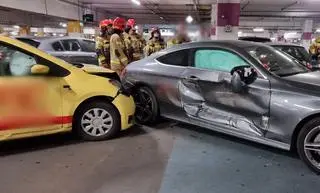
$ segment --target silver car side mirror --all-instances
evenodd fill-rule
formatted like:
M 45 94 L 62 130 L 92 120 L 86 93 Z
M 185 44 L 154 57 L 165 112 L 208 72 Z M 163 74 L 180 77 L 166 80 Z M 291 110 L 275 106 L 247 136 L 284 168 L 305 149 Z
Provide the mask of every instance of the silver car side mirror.
M 234 72 L 232 76 L 231 81 L 232 91 L 236 93 L 240 92 L 243 88 L 245 85 L 245 84 L 241 79 L 241 77 L 239 73 L 238 72 Z

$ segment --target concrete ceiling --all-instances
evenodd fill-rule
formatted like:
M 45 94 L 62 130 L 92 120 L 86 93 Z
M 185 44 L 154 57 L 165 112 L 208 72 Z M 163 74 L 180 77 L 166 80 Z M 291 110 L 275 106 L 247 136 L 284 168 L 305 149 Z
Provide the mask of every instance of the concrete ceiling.
M 217 1 L 213 0 L 140 0 L 141 4 L 140 6 L 134 4 L 129 0 L 79 0 L 82 9 L 85 7 L 90 10 L 94 10 L 95 12 L 104 13 L 105 17 L 111 17 L 122 16 L 128 18 L 135 18 L 139 24 L 176 24 L 184 21 L 187 15 L 192 15 L 196 23 L 210 23 L 211 17 L 211 5 Z M 273 30 L 281 29 L 286 30 L 301 30 L 304 21 L 308 18 L 313 19 L 316 27 L 320 27 L 320 0 L 241 0 L 240 27 L 249 29 L 256 26 L 261 26 Z M 61 22 L 66 21 L 68 19 L 29 12 L 8 8 L 0 7 L 0 23 L 12 25 L 19 24 L 26 24 L 34 26 L 54 26 Z M 78 0 L 62 0 L 65 2 L 73 1 L 78 3 Z M 77 3 L 72 3 L 77 5 Z
M 210 22 L 211 18 L 211 5 L 217 1 L 213 0 L 140 0 L 141 6 L 133 4 L 130 0 L 79 0 L 84 4 L 92 8 L 97 8 L 106 11 L 109 16 L 120 16 L 134 18 L 140 23 L 145 24 L 166 24 L 184 22 L 186 15 L 192 15 L 197 23 Z M 315 23 L 320 23 L 320 0 L 241 0 L 241 13 L 240 24 L 246 27 L 251 27 L 246 24 L 258 25 L 262 26 L 266 24 L 269 28 L 281 27 L 282 23 L 285 24 L 284 28 L 290 28 L 294 29 L 298 26 L 301 29 L 301 23 L 308 18 L 314 19 Z

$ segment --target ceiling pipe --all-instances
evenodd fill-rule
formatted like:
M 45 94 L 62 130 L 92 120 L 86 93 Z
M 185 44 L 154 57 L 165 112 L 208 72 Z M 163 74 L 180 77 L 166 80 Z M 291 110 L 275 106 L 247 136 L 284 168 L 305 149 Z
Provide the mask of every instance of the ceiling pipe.
M 241 11 L 242 11 L 250 4 L 250 0 L 249 2 L 248 0 L 246 4 L 242 6 Z
M 289 4 L 282 8 L 281 7 L 281 11 L 285 11 L 284 10 L 289 8 L 290 7 L 295 5 L 299 3 L 298 2 L 297 0 L 296 2 Z
M 193 7 L 196 12 L 196 18 L 198 22 L 200 22 L 200 18 L 199 11 L 198 6 L 199 8 L 199 0 L 193 0 Z

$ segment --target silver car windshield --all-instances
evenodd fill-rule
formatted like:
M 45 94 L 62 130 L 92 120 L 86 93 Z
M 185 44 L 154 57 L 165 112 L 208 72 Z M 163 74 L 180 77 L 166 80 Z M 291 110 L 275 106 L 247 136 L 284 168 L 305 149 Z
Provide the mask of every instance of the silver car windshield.
M 279 76 L 288 76 L 296 74 L 309 72 L 309 70 L 293 58 L 280 51 L 275 49 L 262 46 L 253 46 L 245 48 L 248 53 L 252 56 L 265 68 L 272 73 L 273 73 Z

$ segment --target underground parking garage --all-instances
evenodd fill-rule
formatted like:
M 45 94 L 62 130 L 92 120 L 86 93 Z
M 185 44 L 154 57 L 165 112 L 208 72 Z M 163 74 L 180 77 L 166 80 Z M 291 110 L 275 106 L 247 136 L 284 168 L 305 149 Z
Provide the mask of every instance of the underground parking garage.
M 268 0 L 178 0 L 19 0 L 15 1 L 1 0 L 0 5 L 0 129 L 0 159 L 1 175 L 0 192 L 9 193 L 29 192 L 70 193 L 182 193 L 209 192 L 220 193 L 239 192 L 248 193 L 265 192 L 316 193 L 319 186 L 320 160 L 320 19 L 319 2 L 312 0 Z

